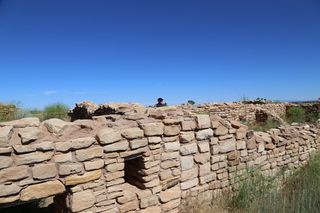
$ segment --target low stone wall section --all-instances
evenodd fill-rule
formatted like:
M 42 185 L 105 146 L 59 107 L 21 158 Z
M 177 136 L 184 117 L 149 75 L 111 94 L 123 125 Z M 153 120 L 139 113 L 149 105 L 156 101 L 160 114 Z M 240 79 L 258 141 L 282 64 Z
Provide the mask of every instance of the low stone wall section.
M 100 212 L 113 213 L 138 212 L 142 213 L 151 212 L 178 212 L 181 202 L 186 196 L 206 192 L 215 192 L 231 186 L 240 172 L 251 170 L 260 170 L 265 176 L 274 175 L 283 168 L 295 169 L 306 163 L 312 151 L 318 149 L 320 140 L 319 125 L 298 125 L 282 127 L 265 132 L 252 132 L 248 127 L 233 119 L 223 119 L 217 115 L 195 114 L 190 111 L 168 107 L 162 107 L 157 109 L 119 114 L 95 116 L 90 119 L 67 122 L 57 119 L 51 119 L 40 123 L 38 118 L 27 118 L 15 121 L 0 123 L 0 204 L 3 208 L 9 204 L 27 202 L 55 195 L 55 205 L 58 212 Z

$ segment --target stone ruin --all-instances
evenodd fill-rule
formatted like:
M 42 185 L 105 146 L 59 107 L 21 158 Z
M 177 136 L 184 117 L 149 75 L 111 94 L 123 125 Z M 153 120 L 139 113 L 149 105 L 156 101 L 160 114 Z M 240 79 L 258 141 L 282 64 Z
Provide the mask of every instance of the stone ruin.
M 286 169 L 287 173 L 307 163 L 311 153 L 319 148 L 320 140 L 320 121 L 313 125 L 288 124 L 265 132 L 256 132 L 249 130 L 247 126 L 241 123 L 241 119 L 254 119 L 256 111 L 268 113 L 273 116 L 278 116 L 277 112 L 285 109 L 285 105 L 273 106 L 264 105 L 259 108 L 239 103 L 210 104 L 146 108 L 139 104 L 127 103 L 111 103 L 100 105 L 85 101 L 76 105 L 69 113 L 74 122 L 68 122 L 57 119 L 50 119 L 40 123 L 39 118 L 30 118 L 0 123 L 0 208 L 53 196 L 56 212 L 70 212 L 93 213 L 97 212 L 114 213 L 136 212 L 147 213 L 165 212 L 170 213 L 179 212 L 179 207 L 187 196 L 196 196 L 200 194 L 210 197 L 235 184 L 240 174 L 246 171 L 259 170 L 264 176 L 273 176 L 282 169 Z

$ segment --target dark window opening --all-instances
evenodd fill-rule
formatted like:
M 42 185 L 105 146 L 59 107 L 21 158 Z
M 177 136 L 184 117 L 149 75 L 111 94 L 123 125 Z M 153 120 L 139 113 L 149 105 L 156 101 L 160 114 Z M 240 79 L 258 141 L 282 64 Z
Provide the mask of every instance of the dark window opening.
M 141 189 L 145 189 L 146 188 L 143 180 L 143 176 L 144 176 L 142 171 L 144 164 L 143 160 L 142 153 L 140 154 L 134 155 L 126 157 L 125 160 L 125 177 L 124 177 L 126 182 L 137 187 Z

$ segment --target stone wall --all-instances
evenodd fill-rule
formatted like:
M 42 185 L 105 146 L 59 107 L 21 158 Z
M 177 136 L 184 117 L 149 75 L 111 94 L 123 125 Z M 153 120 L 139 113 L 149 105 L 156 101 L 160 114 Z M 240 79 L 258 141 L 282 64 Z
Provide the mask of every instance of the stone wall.
M 58 212 L 105 212 L 110 213 L 123 212 L 177 212 L 182 200 L 188 195 L 203 192 L 216 192 L 234 184 L 236 176 L 241 172 L 250 169 L 260 170 L 264 175 L 273 175 L 282 168 L 295 169 L 306 163 L 311 152 L 318 149 L 320 141 L 319 124 L 311 126 L 303 125 L 281 127 L 265 132 L 253 132 L 235 119 L 223 119 L 217 115 L 197 114 L 190 108 L 176 107 L 146 108 L 137 106 L 124 108 L 113 104 L 114 113 L 121 109 L 122 113 L 94 116 L 89 119 L 80 119 L 73 122 L 67 122 L 57 119 L 51 119 L 40 123 L 38 118 L 27 118 L 15 121 L 0 123 L 0 204 L 3 208 L 9 204 L 17 204 L 55 195 L 55 206 Z

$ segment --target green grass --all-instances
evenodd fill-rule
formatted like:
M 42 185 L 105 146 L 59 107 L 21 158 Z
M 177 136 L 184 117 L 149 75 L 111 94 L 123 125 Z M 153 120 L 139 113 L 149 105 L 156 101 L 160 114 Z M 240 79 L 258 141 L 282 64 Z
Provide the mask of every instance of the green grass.
M 267 121 L 265 122 L 256 122 L 248 123 L 249 130 L 250 129 L 256 131 L 266 131 L 271 129 L 274 128 L 281 126 L 281 124 L 277 121 L 272 118 L 268 117 Z

